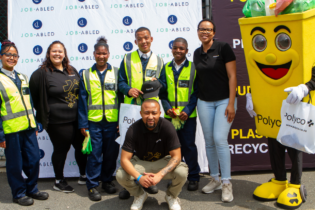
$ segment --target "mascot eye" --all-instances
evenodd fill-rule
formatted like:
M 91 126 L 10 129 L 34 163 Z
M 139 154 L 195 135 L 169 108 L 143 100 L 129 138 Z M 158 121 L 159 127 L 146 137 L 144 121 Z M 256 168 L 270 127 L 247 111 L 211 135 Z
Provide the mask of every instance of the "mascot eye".
M 284 33 L 280 33 L 276 38 L 276 44 L 277 48 L 281 51 L 285 51 L 289 49 L 291 46 L 291 39 L 288 35 Z
M 259 34 L 255 36 L 254 37 L 252 43 L 253 47 L 256 51 L 261 52 L 265 50 L 267 46 L 267 41 L 265 37 L 263 35 Z

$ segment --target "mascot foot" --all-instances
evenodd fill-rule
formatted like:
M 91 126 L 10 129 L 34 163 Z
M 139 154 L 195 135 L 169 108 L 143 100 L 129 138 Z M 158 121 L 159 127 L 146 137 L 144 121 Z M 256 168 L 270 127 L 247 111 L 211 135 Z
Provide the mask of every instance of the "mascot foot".
M 263 201 L 272 201 L 277 200 L 279 196 L 287 187 L 288 181 L 278 181 L 273 178 L 272 178 L 270 182 L 264 183 L 256 188 L 253 194 L 253 196 L 256 200 Z
M 277 204 L 280 208 L 287 209 L 295 209 L 299 208 L 302 204 L 302 203 L 306 201 L 306 198 L 307 194 L 304 185 L 301 185 L 289 184 L 287 189 L 284 190 L 279 196 L 277 200 Z

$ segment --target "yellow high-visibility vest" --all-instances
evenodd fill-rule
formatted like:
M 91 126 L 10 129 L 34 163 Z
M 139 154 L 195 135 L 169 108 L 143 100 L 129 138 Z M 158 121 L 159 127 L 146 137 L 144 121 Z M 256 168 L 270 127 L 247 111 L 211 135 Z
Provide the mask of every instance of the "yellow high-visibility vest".
M 0 73 L 0 96 L 2 101 L 1 106 L 1 115 L 3 130 L 5 134 L 13 133 L 25 130 L 29 128 L 36 128 L 36 124 L 32 106 L 31 105 L 30 93 L 28 81 L 26 75 L 20 73 L 16 73 L 21 81 L 21 90 L 18 90 L 18 87 L 16 85 L 9 77 L 2 73 Z
M 183 67 L 178 78 L 177 83 L 176 85 L 175 83 L 175 79 L 173 71 L 171 66 L 169 66 L 172 61 L 168 63 L 167 63 L 165 67 L 166 79 L 167 85 L 168 99 L 173 109 L 174 108 L 179 108 L 181 112 L 183 110 L 185 106 L 189 104 L 190 97 L 194 91 L 194 84 L 193 86 L 196 76 L 196 72 L 194 63 L 189 61 L 189 63 L 188 67 Z M 197 116 L 196 108 L 189 117 L 192 118 Z M 171 118 L 169 115 L 165 114 L 164 117 L 167 118 Z
M 97 122 L 101 121 L 103 117 L 103 113 L 105 113 L 106 118 L 108 122 L 118 122 L 118 100 L 117 96 L 118 86 L 118 68 L 112 66 L 112 69 L 106 71 L 104 82 L 104 87 L 101 86 L 101 82 L 97 72 L 97 70 L 93 71 L 92 72 L 92 68 L 83 71 L 83 77 L 86 90 L 89 96 L 88 99 L 88 120 L 90 121 Z M 104 105 L 103 102 L 103 97 L 104 99 Z

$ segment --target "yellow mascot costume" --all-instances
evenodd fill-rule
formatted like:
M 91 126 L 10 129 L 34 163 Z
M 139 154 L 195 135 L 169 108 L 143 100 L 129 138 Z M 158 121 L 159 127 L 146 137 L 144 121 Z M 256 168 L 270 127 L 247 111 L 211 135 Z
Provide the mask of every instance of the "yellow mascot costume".
M 282 101 L 286 99 L 288 103 L 295 104 L 299 103 L 302 99 L 307 102 L 309 98 L 308 93 L 314 88 L 311 83 L 315 81 L 312 77 L 312 67 L 314 74 L 315 54 L 315 43 L 313 39 L 315 32 L 315 9 L 311 9 L 307 11 L 289 14 L 282 14 L 276 17 L 273 10 L 276 6 L 275 0 L 248 0 L 246 7 L 263 2 L 266 10 L 263 16 L 249 17 L 240 18 L 239 20 L 251 89 L 251 93 L 246 95 L 246 108 L 252 118 L 254 115 L 258 134 L 268 137 L 268 143 L 271 166 L 275 177 L 268 182 L 257 187 L 253 194 L 254 198 L 261 201 L 268 201 L 277 200 L 277 205 L 282 208 L 289 209 L 297 209 L 306 199 L 306 192 L 305 187 L 301 185 L 302 167 L 302 152 L 292 148 L 285 147 L 276 140 L 281 124 L 281 118 L 280 113 Z M 292 163 L 290 183 L 286 180 L 285 159 L 286 149 Z M 310 93 L 314 99 L 314 90 Z M 297 3 L 294 0 L 291 4 Z

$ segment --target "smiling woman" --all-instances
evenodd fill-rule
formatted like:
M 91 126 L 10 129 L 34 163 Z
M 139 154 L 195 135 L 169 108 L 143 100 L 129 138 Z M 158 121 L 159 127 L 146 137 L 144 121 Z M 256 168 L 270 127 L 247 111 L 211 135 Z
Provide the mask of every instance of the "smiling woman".
M 63 173 L 64 166 L 68 151 L 69 151 L 72 144 L 75 149 L 75 157 L 78 164 L 81 176 L 79 180 L 79 184 L 85 184 L 85 177 L 86 155 L 81 154 L 82 143 L 84 138 L 77 126 L 77 105 L 79 84 L 80 78 L 78 73 L 75 68 L 71 66 L 67 54 L 64 44 L 59 41 L 54 41 L 48 48 L 45 60 L 38 70 L 33 73 L 30 80 L 30 89 L 33 96 L 34 94 L 34 106 L 37 112 L 36 117 L 37 121 L 41 123 L 48 133 L 54 149 L 52 156 L 52 162 L 56 178 L 54 189 L 65 192 L 74 192 L 73 188 L 69 186 L 64 178 Z

